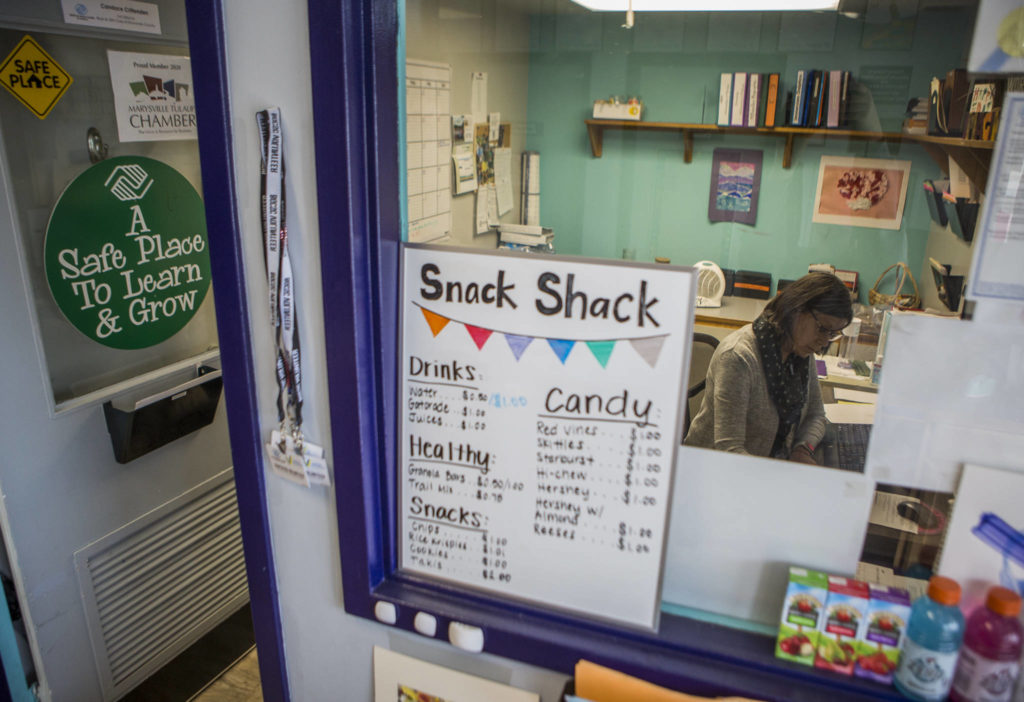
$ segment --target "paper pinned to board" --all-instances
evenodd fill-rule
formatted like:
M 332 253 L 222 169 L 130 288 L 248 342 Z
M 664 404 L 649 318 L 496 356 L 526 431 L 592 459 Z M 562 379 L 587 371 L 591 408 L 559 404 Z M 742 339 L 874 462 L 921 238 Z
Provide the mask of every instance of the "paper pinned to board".
M 495 149 L 494 157 L 495 180 L 497 200 L 497 210 L 499 217 L 513 209 L 513 193 L 511 179 L 512 175 L 511 170 L 511 149 L 503 147 Z
M 486 185 L 478 188 L 476 196 L 475 209 L 475 226 L 474 231 L 475 235 L 485 234 L 490 230 L 488 220 L 488 203 L 487 190 Z
M 497 201 L 496 188 L 493 183 L 486 186 L 485 190 L 487 199 L 487 222 L 488 228 L 499 224 L 499 218 Z
M 473 72 L 471 79 L 471 113 L 476 123 L 481 123 L 487 121 L 487 82 L 488 80 L 486 72 Z
M 498 144 L 500 133 L 500 112 L 491 112 L 488 117 L 488 124 L 489 128 L 488 141 L 492 144 Z
M 455 194 L 460 195 L 475 191 L 478 186 L 476 169 L 475 156 L 472 143 L 467 142 L 454 145 L 452 155 L 455 177 Z

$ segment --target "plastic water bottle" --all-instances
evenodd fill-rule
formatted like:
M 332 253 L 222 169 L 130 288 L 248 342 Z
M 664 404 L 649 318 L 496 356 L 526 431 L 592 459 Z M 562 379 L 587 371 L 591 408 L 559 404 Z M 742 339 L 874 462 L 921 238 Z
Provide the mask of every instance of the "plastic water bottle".
M 1009 702 L 1020 670 L 1020 660 L 1022 649 L 1022 626 L 1018 618 L 1021 610 L 1021 597 L 1008 588 L 997 586 L 989 590 L 985 606 L 977 608 L 967 620 L 964 643 L 954 678 L 950 699 L 959 702 Z
M 946 699 L 950 690 L 965 629 L 964 618 L 957 605 L 961 595 L 961 588 L 955 580 L 941 576 L 934 576 L 930 579 L 927 595 L 919 597 L 913 604 L 900 654 L 899 664 L 894 676 L 894 684 L 901 693 L 910 699 L 926 702 L 939 702 Z

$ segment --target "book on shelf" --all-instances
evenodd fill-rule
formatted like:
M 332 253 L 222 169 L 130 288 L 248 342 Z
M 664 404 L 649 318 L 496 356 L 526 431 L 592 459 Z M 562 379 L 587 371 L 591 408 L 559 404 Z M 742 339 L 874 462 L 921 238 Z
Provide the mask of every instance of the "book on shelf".
M 718 117 L 718 125 L 723 126 L 729 126 L 730 122 L 732 95 L 732 73 L 722 73 L 720 79 L 720 87 Z
M 816 83 L 818 86 L 818 93 L 815 102 L 815 113 L 813 121 L 814 127 L 824 127 L 827 119 L 827 89 L 828 85 L 827 74 L 822 71 L 816 71 Z
M 841 78 L 839 127 L 846 127 L 850 125 L 849 110 L 850 88 L 852 78 L 850 72 L 843 70 Z
M 748 89 L 746 114 L 744 126 L 757 128 L 761 97 L 762 74 L 756 73 L 750 73 L 748 80 Z
M 779 87 L 780 74 L 773 73 L 768 75 L 767 85 L 765 115 L 762 122 L 764 126 L 774 128 L 776 125 L 776 119 L 777 105 L 779 97 Z
M 840 107 L 842 92 L 842 77 L 843 71 L 835 70 L 829 71 L 828 92 L 828 103 L 827 116 L 825 126 L 829 128 L 838 128 L 840 125 Z
M 744 126 L 744 122 L 746 114 L 747 82 L 747 72 L 735 72 L 733 75 L 733 99 L 732 103 L 730 125 L 733 126 Z
M 792 107 L 790 121 L 791 126 L 801 126 L 802 122 L 804 99 L 803 100 L 806 83 L 806 70 L 797 70 L 795 86 L 793 92 Z
M 989 140 L 994 138 L 995 128 L 1002 99 L 1002 87 L 1001 82 L 994 79 L 975 80 L 970 89 L 970 96 L 968 112 L 963 133 L 964 139 Z
M 800 126 L 811 127 L 817 126 L 814 121 L 818 102 L 820 99 L 821 78 L 820 71 L 814 70 L 810 70 L 805 83 L 806 87 Z

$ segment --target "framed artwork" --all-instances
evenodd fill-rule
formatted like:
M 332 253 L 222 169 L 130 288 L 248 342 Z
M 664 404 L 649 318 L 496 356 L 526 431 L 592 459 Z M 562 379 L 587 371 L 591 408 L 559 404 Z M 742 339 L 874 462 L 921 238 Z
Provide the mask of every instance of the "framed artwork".
M 713 222 L 737 222 L 754 226 L 756 221 L 763 152 L 759 150 L 720 149 L 714 149 L 709 202 L 709 220 Z
M 897 230 L 901 225 L 911 165 L 911 161 L 828 156 L 821 156 L 812 222 Z
M 374 702 L 471 702 L 477 700 L 487 700 L 491 702 L 539 702 L 539 695 L 503 684 L 450 669 L 379 647 L 373 648 L 374 674 Z

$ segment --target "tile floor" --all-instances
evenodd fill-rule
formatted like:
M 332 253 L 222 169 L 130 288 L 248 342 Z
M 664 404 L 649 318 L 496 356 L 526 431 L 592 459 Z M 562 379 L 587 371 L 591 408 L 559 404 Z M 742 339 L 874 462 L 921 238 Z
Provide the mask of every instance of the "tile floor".
M 255 647 L 255 639 L 249 606 L 245 605 L 125 696 L 119 702 L 185 702 L 200 699 L 204 702 L 245 702 L 262 700 Z
M 197 694 L 191 698 L 188 702 L 262 702 L 262 697 L 256 648 L 253 647 L 228 669 Z

